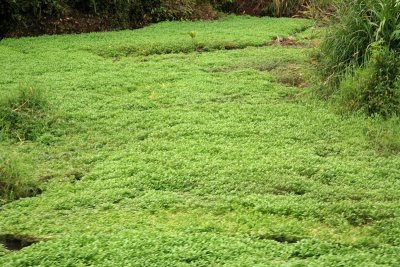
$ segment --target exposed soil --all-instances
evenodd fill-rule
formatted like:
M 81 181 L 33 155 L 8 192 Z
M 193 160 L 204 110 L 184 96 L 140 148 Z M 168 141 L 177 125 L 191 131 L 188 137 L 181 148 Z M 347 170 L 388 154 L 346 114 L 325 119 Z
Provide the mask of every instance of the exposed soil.
M 268 43 L 270 45 L 274 45 L 274 44 L 282 46 L 295 46 L 306 47 L 306 44 L 305 44 L 301 42 L 296 41 L 292 36 L 282 37 L 277 36 L 274 40 Z
M 307 82 L 303 73 L 301 73 L 301 67 L 294 64 L 288 64 L 285 68 L 279 69 L 280 70 L 276 73 L 278 82 L 285 86 L 291 87 L 304 88 L 310 85 Z
M 4 236 L 0 236 L 0 243 L 3 244 L 6 249 L 12 251 L 18 251 L 22 249 L 40 241 L 39 239 L 31 237 L 24 237 L 13 235 L 2 235 Z
M 280 243 L 287 243 L 291 244 L 296 243 L 304 239 L 303 237 L 292 235 L 288 235 L 281 233 L 272 233 L 270 234 L 261 234 L 257 236 L 258 239 L 265 240 L 273 240 Z

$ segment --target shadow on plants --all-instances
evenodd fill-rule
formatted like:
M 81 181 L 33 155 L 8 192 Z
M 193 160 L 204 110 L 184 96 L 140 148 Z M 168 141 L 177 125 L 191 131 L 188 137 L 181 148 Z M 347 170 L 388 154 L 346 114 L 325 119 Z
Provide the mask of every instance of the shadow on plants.
M 282 232 L 283 233 L 276 233 L 260 234 L 256 236 L 257 239 L 264 240 L 272 240 L 281 243 L 286 243 L 291 244 L 296 243 L 304 239 L 305 238 L 295 235 L 293 235 Z

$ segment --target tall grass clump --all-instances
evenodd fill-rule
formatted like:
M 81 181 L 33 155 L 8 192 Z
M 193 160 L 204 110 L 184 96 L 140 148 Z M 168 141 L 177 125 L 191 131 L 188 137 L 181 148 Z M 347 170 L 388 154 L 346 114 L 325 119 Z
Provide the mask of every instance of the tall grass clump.
M 363 65 L 363 67 L 357 67 L 342 75 L 339 85 L 339 90 L 335 95 L 335 99 L 339 109 L 345 112 L 360 111 L 367 114 L 379 114 L 388 117 L 393 114 L 400 113 L 400 59 L 396 52 L 392 51 L 381 42 L 371 43 L 369 50 L 370 55 L 368 59 Z
M 316 19 L 320 22 L 324 22 L 329 21 L 329 19 L 335 11 L 335 2 L 338 0 L 305 0 L 302 4 L 302 8 L 300 13 L 305 17 L 310 18 Z
M 21 141 L 30 140 L 34 140 L 43 134 L 49 127 L 52 122 L 52 120 L 49 114 L 49 107 L 48 102 L 45 97 L 40 91 L 30 88 L 26 89 L 22 89 L 16 94 L 5 96 L 0 99 L 0 133 L 5 136 L 13 140 Z
M 337 13 L 333 19 L 326 36 L 321 46 L 320 60 L 322 67 L 322 74 L 325 80 L 325 85 L 322 92 L 325 97 L 335 96 L 342 110 L 349 111 L 363 111 L 368 114 L 379 114 L 385 116 L 400 113 L 400 90 L 398 78 L 400 71 L 399 63 L 400 41 L 400 0 L 353 0 L 339 2 Z
M 11 153 L 4 154 L 2 152 L 0 155 L 0 205 L 5 203 L 11 201 L 24 197 L 28 197 L 33 196 L 41 192 L 39 188 L 38 184 L 30 174 L 30 172 L 26 165 L 23 164 L 19 158 Z
M 312 1 L 304 0 L 272 0 L 268 7 L 270 11 L 273 15 L 278 17 L 287 16 L 293 16 L 307 4 L 311 2 Z

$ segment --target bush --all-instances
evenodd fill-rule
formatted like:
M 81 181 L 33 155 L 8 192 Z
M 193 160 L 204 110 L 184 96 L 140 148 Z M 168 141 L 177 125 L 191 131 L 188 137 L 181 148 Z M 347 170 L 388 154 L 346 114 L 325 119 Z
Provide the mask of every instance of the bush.
M 216 10 L 251 15 L 291 16 L 302 13 L 302 16 L 314 16 L 328 5 L 332 0 L 111 0 L 37 0 L 33 1 L 23 0 L 2 0 L 0 4 L 0 38 L 6 36 L 36 35 L 46 33 L 50 34 L 130 28 L 142 26 L 148 23 L 166 20 L 195 19 L 214 19 L 218 17 Z
M 34 35 L 44 33 L 91 31 L 109 27 L 117 28 L 122 27 L 126 28 L 140 26 L 146 19 L 146 14 L 150 14 L 153 9 L 159 4 L 159 0 L 146 1 L 144 0 L 115 0 L 111 1 L 107 0 L 64 0 L 37 0 L 33 1 L 23 0 L 6 0 L 0 2 L 0 22 L 1 36 L 16 35 Z
M 196 7 L 196 0 L 162 0 L 160 3 L 159 8 L 157 8 L 157 12 L 158 12 L 157 18 L 160 20 L 165 20 L 180 19 L 178 18 L 184 19 L 188 19 L 194 11 Z
M 216 18 L 217 14 L 214 10 L 209 0 L 99 0 L 37 0 L 33 1 L 23 0 L 5 0 L 0 2 L 0 37 L 12 35 L 34 35 L 44 33 L 80 32 L 85 31 L 103 30 L 139 27 L 151 22 L 156 22 L 164 20 Z
M 318 13 L 323 13 L 325 9 L 331 6 L 333 0 L 249 0 L 223 0 L 221 1 L 214 1 L 215 5 L 220 9 L 226 12 L 233 12 L 243 14 L 243 13 L 251 15 L 265 15 L 279 17 L 288 17 L 297 15 L 301 13 L 303 16 L 312 17 L 316 17 Z
M 37 183 L 32 177 L 29 173 L 28 169 L 21 162 L 18 157 L 14 156 L 10 153 L 5 154 L 0 154 L 0 204 L 3 204 L 9 201 L 15 200 L 19 198 L 33 196 L 40 193 Z
M 33 1 L 27 0 L 4 0 L 0 2 L 0 13 L 2 18 L 2 22 L 13 22 L 22 21 L 28 18 L 39 18 L 43 16 L 58 14 L 63 8 L 62 1 L 58 0 L 37 0 Z
M 387 46 L 383 46 L 381 42 L 371 44 L 371 56 L 362 68 L 356 68 L 343 76 L 345 77 L 340 81 L 337 99 L 339 104 L 339 108 L 344 111 L 356 111 L 360 110 L 369 115 L 375 114 L 379 114 L 387 117 L 394 114 L 400 114 L 400 59 L 396 53 L 390 50 Z
M 24 141 L 27 140 L 34 140 L 37 138 L 50 128 L 50 124 L 52 124 L 52 119 L 49 114 L 49 106 L 43 94 L 39 91 L 30 88 L 26 90 L 20 90 L 17 94 L 0 98 L 0 133 L 14 140 Z
M 204 5 L 209 4 L 209 1 L 205 0 L 153 0 L 149 1 L 139 0 L 134 1 L 130 0 L 118 0 L 114 1 L 96 0 L 92 1 L 78 0 L 68 0 L 69 5 L 85 13 L 102 14 L 113 14 L 125 19 L 137 22 L 145 16 L 148 16 L 149 20 L 155 21 L 183 19 L 190 19 L 195 12 Z
M 398 113 L 398 106 L 399 100 L 398 87 L 399 83 L 397 77 L 399 73 L 400 31 L 400 3 L 396 0 L 352 0 L 351 2 L 345 1 L 339 4 L 337 16 L 333 18 L 332 23 L 321 46 L 320 58 L 322 74 L 326 84 L 322 93 L 326 98 L 333 94 L 340 95 L 339 100 L 344 104 L 343 109 L 356 110 L 362 110 L 369 114 L 379 113 L 386 116 L 393 113 Z
M 273 0 L 271 4 L 270 4 L 268 8 L 269 8 L 272 15 L 280 17 L 283 16 L 292 16 L 299 12 L 303 6 L 306 2 L 305 0 Z

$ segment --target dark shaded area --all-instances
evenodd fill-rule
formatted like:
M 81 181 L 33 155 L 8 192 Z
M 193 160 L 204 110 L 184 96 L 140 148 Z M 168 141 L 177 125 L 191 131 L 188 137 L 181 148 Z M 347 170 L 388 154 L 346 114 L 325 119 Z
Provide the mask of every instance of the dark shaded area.
M 303 195 L 307 193 L 308 192 L 307 189 L 300 186 L 290 185 L 281 185 L 275 187 L 273 193 L 277 195 Z
M 130 0 L 94 0 L 90 1 L 82 0 L 38 0 L 34 1 L 26 0 L 1 0 L 0 5 L 0 39 L 4 37 L 36 36 L 43 34 L 75 33 L 129 29 L 139 28 L 151 23 L 168 20 L 206 20 L 218 18 L 218 12 L 232 13 L 243 15 L 288 17 L 301 14 L 304 7 L 297 1 L 290 2 L 290 5 L 281 3 L 278 4 L 271 0 L 260 0 L 256 1 L 240 0 Z
M 75 0 L 55 0 L 51 1 L 41 0 L 34 1 L 22 0 L 4 0 L 0 2 L 0 38 L 8 37 L 35 36 L 43 34 L 52 34 L 75 33 L 116 30 L 139 28 L 151 23 L 168 20 L 194 19 L 217 19 L 218 15 L 213 4 L 207 0 L 189 1 L 159 0 L 135 0 L 131 1 L 119 0 L 112 1 L 100 0 L 91 1 Z
M 18 251 L 22 249 L 40 241 L 40 240 L 30 237 L 24 237 L 12 235 L 2 235 L 4 236 L 0 236 L 0 243 L 3 244 L 6 249 L 12 251 Z
M 271 233 L 269 234 L 260 234 L 256 236 L 257 239 L 264 240 L 272 240 L 281 243 L 287 243 L 291 244 L 296 243 L 304 239 L 304 238 L 299 236 L 286 234 L 287 233 Z
M 291 36 L 284 37 L 280 37 L 278 36 L 272 41 L 267 44 L 270 45 L 274 45 L 274 44 L 282 46 L 294 46 L 307 47 L 307 45 L 303 43 L 297 41 Z
M 308 8 L 304 1 L 284 1 L 262 0 L 236 0 L 232 1 L 226 0 L 212 0 L 217 4 L 219 9 L 226 12 L 244 15 L 261 16 L 291 17 L 294 16 L 301 17 L 305 15 L 304 10 Z
M 85 175 L 85 173 L 81 170 L 71 170 L 71 171 L 66 173 L 65 175 L 71 183 L 76 183 L 82 180 L 82 179 Z

